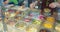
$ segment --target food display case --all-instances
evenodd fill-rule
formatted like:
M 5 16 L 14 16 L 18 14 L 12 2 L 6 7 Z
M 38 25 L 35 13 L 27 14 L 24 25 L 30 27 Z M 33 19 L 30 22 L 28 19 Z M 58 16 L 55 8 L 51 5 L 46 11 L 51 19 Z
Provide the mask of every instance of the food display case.
M 47 8 L 42 9 L 45 10 L 41 12 L 43 12 L 43 15 L 42 15 L 40 10 L 36 9 L 32 9 L 28 8 L 21 9 L 20 6 L 16 6 L 8 7 L 9 6 L 5 7 L 3 5 L 0 9 L 0 32 L 60 32 L 60 21 L 59 20 L 55 20 L 57 19 L 52 15 L 51 14 L 51 9 Z M 47 2 L 47 4 L 48 4 L 48 3 Z M 42 8 L 43 8 L 43 7 L 42 6 Z
M 3 32 L 45 32 L 43 31 L 48 32 L 59 32 L 60 30 L 59 31 L 60 25 L 59 23 L 60 21 L 57 22 L 53 16 L 50 16 L 50 14 L 45 15 L 47 14 L 42 15 L 39 10 L 35 9 L 31 10 L 31 9 L 22 10 L 18 10 L 19 7 L 17 7 L 13 6 L 15 7 L 4 8 L 2 11 L 4 10 L 4 13 L 2 13 L 2 17 L 0 17 L 0 31 Z M 50 10 L 46 8 L 45 10 L 44 8 L 45 12 L 46 13 L 50 13 Z
M 2 23 L 3 29 L 4 32 L 38 32 L 39 30 L 38 28 L 39 28 L 42 22 L 42 20 L 39 20 L 40 18 L 39 17 L 40 16 L 40 11 L 36 9 L 30 10 L 30 9 L 27 9 L 27 10 L 18 10 L 19 7 L 16 7 L 14 6 L 14 7 L 9 7 L 8 9 L 7 7 L 2 8 L 2 12 L 4 12 L 4 13 L 2 13 L 2 19 L 3 21 L 2 22 L 4 22 Z M 1 23 L 0 24 L 1 24 Z M 4 24 L 3 24 L 4 23 Z

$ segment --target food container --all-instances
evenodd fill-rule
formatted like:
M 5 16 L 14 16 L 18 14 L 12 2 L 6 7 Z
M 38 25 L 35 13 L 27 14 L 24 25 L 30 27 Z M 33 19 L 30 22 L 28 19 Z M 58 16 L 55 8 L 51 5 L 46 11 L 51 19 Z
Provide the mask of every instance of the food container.
M 52 14 L 50 12 L 52 11 L 48 8 L 45 8 L 44 11 L 44 15 L 46 16 L 50 16 Z
M 53 23 L 45 22 L 44 24 L 43 22 L 43 27 L 49 29 L 53 29 Z
M 26 28 L 27 24 L 24 22 L 20 22 L 16 23 L 15 27 L 18 29 L 23 30 Z
M 1 20 L 0 23 L 0 32 L 3 28 L 3 25 Z
M 44 11 L 45 12 L 49 12 L 52 11 L 48 8 L 45 8 Z
M 41 25 L 42 21 L 43 20 L 35 20 L 37 19 L 33 20 L 32 24 L 39 25 Z
M 46 21 L 53 23 L 55 22 L 55 18 L 53 17 L 47 17 Z
M 17 15 L 15 13 L 11 13 L 10 16 L 11 17 L 15 17 Z
M 18 22 L 18 21 L 23 19 L 24 18 L 20 16 L 16 16 L 15 18 L 14 16 L 14 20 Z
M 26 29 L 26 32 L 38 32 L 38 28 L 37 27 L 33 25 L 29 25 Z
M 12 27 L 15 26 L 16 22 L 15 20 L 10 20 L 12 19 L 8 20 L 8 22 L 6 24 Z
M 60 24 L 57 23 L 55 27 L 56 32 L 60 32 Z
M 9 12 L 5 12 L 5 17 L 9 17 L 10 15 L 10 13 Z

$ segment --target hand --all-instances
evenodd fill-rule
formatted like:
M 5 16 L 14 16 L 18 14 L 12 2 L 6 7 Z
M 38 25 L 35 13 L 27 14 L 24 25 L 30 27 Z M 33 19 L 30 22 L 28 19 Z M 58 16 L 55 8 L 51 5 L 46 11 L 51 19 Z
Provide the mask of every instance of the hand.
M 34 8 L 35 6 L 35 2 L 30 4 L 30 8 Z
M 52 3 L 49 5 L 49 7 L 54 8 L 56 7 L 56 4 Z

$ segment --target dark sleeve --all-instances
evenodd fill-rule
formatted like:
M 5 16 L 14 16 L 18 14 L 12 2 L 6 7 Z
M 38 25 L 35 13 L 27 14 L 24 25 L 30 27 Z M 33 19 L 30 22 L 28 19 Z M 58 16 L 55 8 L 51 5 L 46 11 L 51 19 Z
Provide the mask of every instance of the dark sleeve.
M 10 2 L 7 4 L 14 4 L 14 2 Z
M 3 0 L 3 2 L 7 1 L 8 0 Z
M 19 2 L 24 2 L 24 0 L 21 1 L 17 0 Z
M 32 0 L 28 0 L 28 7 L 30 7 L 30 5 L 32 2 Z

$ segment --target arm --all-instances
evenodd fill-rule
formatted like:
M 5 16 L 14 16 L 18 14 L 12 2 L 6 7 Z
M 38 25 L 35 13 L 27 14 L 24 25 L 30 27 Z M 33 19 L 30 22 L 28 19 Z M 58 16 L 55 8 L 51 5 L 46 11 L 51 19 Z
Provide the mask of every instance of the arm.
M 60 7 L 60 5 L 57 1 L 56 3 L 52 3 L 48 6 L 52 8 L 58 7 L 59 9 Z
M 55 8 L 56 7 L 56 3 L 52 3 L 50 4 L 49 5 L 50 8 Z

